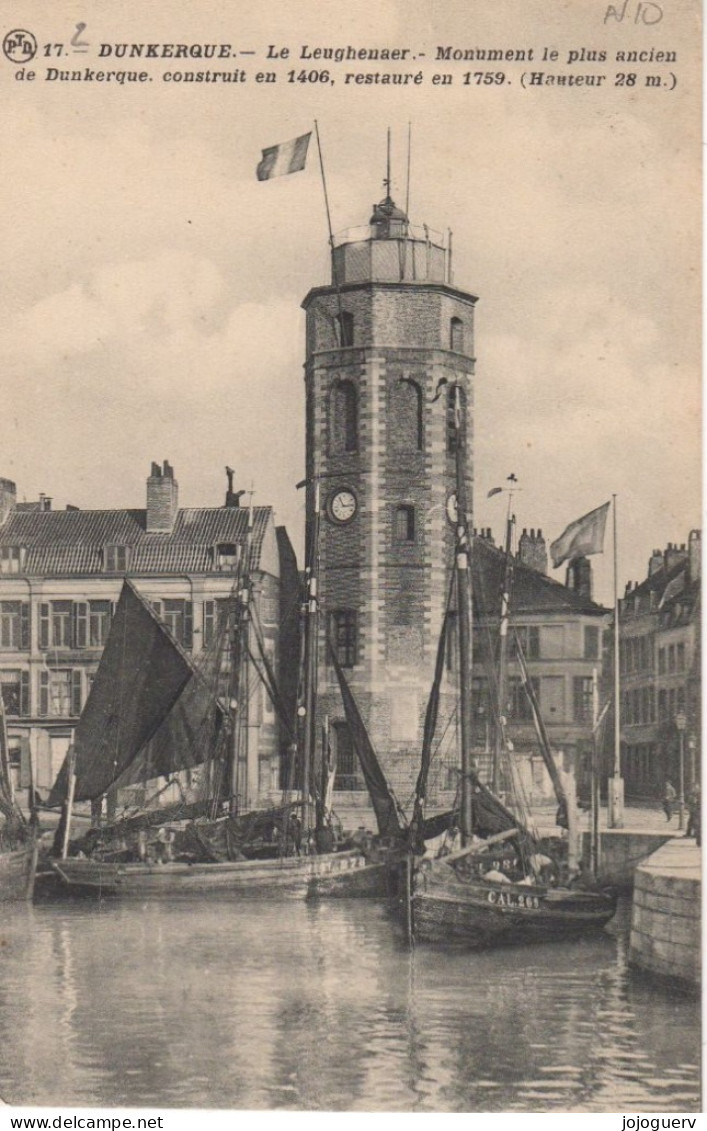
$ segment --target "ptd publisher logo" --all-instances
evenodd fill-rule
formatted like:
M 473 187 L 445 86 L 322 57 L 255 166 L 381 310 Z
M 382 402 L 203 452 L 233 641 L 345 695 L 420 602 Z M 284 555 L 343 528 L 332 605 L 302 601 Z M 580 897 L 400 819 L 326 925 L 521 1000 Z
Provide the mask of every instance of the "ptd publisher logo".
M 37 53 L 37 42 L 33 34 L 25 30 L 15 29 L 6 34 L 2 43 L 2 49 L 5 56 L 10 62 L 17 64 L 24 64 L 30 62 Z

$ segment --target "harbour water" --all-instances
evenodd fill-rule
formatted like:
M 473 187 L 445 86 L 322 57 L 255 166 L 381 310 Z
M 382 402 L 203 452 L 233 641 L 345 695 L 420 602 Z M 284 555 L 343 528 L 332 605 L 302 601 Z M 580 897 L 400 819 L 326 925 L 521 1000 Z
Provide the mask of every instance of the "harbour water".
M 471 954 L 406 948 L 387 912 L 373 901 L 233 904 L 192 899 L 181 903 L 64 902 L 5 908 L 0 926 L 0 1097 L 12 1105 L 118 1106 L 304 1110 L 485 1112 L 502 1111 L 691 1112 L 699 1109 L 699 1006 L 695 1000 L 636 976 L 627 969 L 627 907 L 622 908 L 615 930 L 580 941 Z

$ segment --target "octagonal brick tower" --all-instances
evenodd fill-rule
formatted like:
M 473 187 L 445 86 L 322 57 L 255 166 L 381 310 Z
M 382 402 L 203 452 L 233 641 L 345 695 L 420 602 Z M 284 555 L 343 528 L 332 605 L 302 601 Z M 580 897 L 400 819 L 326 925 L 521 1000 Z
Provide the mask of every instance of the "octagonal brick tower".
M 332 284 L 312 289 L 302 303 L 307 315 L 306 352 L 307 473 L 321 482 L 319 557 L 320 624 L 318 722 L 328 715 L 332 745 L 337 749 L 337 792 L 362 789 L 334 671 L 325 654 L 325 633 L 329 632 L 379 757 L 401 803 L 408 802 L 418 772 L 422 730 L 453 560 L 453 528 L 449 519 L 455 485 L 455 437 L 451 389 L 461 385 L 467 436 L 467 494 L 471 510 L 473 444 L 474 296 L 451 285 L 451 254 L 441 237 L 426 227 L 415 229 L 389 196 L 374 208 L 369 225 L 340 234 L 332 243 Z M 450 716 L 456 678 L 447 678 L 439 720 Z M 310 487 L 308 515 L 312 514 L 313 492 Z

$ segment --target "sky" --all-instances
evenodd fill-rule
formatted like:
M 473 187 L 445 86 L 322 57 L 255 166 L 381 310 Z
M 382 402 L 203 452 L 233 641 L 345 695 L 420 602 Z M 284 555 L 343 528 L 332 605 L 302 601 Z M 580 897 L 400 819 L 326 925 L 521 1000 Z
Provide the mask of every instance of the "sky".
M 505 502 L 486 493 L 515 472 L 522 489 L 514 500 L 519 528 L 540 526 L 551 541 L 574 519 L 618 494 L 619 584 L 643 578 L 652 548 L 683 541 L 700 522 L 700 4 L 683 0 L 666 5 L 659 24 L 640 23 L 637 2 L 629 0 L 623 21 L 606 20 L 601 0 L 448 0 L 434 9 L 424 2 L 315 2 L 83 3 L 81 15 L 90 52 L 66 60 L 42 58 L 43 44 L 69 41 L 77 19 L 74 7 L 36 3 L 5 3 L 1 27 L 32 30 L 40 44 L 35 82 L 17 79 L 18 66 L 0 56 L 0 89 L 5 110 L 1 146 L 0 409 L 4 423 L 0 475 L 16 481 L 20 500 L 49 494 L 57 507 L 142 507 L 151 460 L 173 463 L 183 506 L 216 506 L 224 499 L 226 464 L 236 469 L 236 488 L 253 488 L 255 504 L 271 504 L 300 551 L 304 501 L 295 487 L 304 469 L 304 297 L 312 286 L 329 283 L 326 214 L 314 151 L 304 172 L 261 184 L 254 177 L 261 149 L 305 132 L 319 122 L 334 231 L 367 222 L 372 204 L 384 195 L 386 128 L 393 130 L 393 196 L 404 204 L 407 125 L 412 124 L 410 211 L 411 221 L 454 232 L 454 284 L 477 295 L 475 397 L 475 523 L 501 534 Z M 486 64 L 433 63 L 437 45 L 535 50 L 534 70 L 607 75 L 601 88 L 521 88 L 522 65 L 505 65 L 506 83 L 463 86 L 462 73 Z M 289 46 L 295 72 L 325 65 L 297 60 L 301 46 L 407 47 L 419 57 L 408 66 L 361 62 L 331 69 L 335 85 L 289 83 L 282 63 L 277 84 L 255 84 L 268 45 Z M 257 54 L 232 64 L 98 59 L 100 43 L 226 43 Z M 120 86 L 43 80 L 47 67 L 149 69 L 152 82 Z M 249 72 L 245 83 L 200 86 L 163 82 L 165 70 L 242 66 Z M 347 70 L 424 70 L 420 87 L 346 86 Z M 676 63 L 633 66 L 613 62 L 616 50 L 676 50 Z M 597 597 L 611 602 L 610 539 L 595 562 Z M 608 62 L 565 63 L 568 51 L 607 51 Z M 560 51 L 554 66 L 536 62 L 547 45 Z M 436 70 L 454 73 L 452 86 L 431 86 Z M 616 87 L 618 72 L 638 73 L 634 88 Z M 646 73 L 666 77 L 660 89 L 645 88 Z

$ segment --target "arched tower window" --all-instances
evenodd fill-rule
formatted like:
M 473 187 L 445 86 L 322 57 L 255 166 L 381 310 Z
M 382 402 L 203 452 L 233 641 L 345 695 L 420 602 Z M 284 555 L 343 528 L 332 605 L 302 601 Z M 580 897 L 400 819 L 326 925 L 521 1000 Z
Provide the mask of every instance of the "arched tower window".
M 414 381 L 408 378 L 402 378 L 395 385 L 393 391 L 393 429 L 392 438 L 394 447 L 398 450 L 405 451 L 415 450 L 419 451 L 423 449 L 423 395 L 421 387 Z
M 464 345 L 464 329 L 462 320 L 454 316 L 450 322 L 450 350 L 455 352 L 462 353 Z
M 354 343 L 354 317 L 352 313 L 346 311 L 342 311 L 336 316 L 336 320 L 338 328 L 338 341 L 341 347 L 351 347 Z
M 411 543 L 415 541 L 415 507 L 406 503 L 396 506 L 394 514 L 393 536 L 395 543 Z
M 457 434 L 456 405 L 457 387 L 453 386 L 448 390 L 447 409 L 447 450 L 448 454 L 452 455 L 456 454 L 457 448 Z M 459 408 L 461 416 L 461 427 L 463 431 L 465 423 L 466 409 L 466 399 L 464 389 L 458 388 L 459 400 Z
M 358 400 L 356 386 L 350 380 L 341 380 L 334 385 L 331 398 L 331 446 L 333 452 L 354 452 L 358 450 Z

